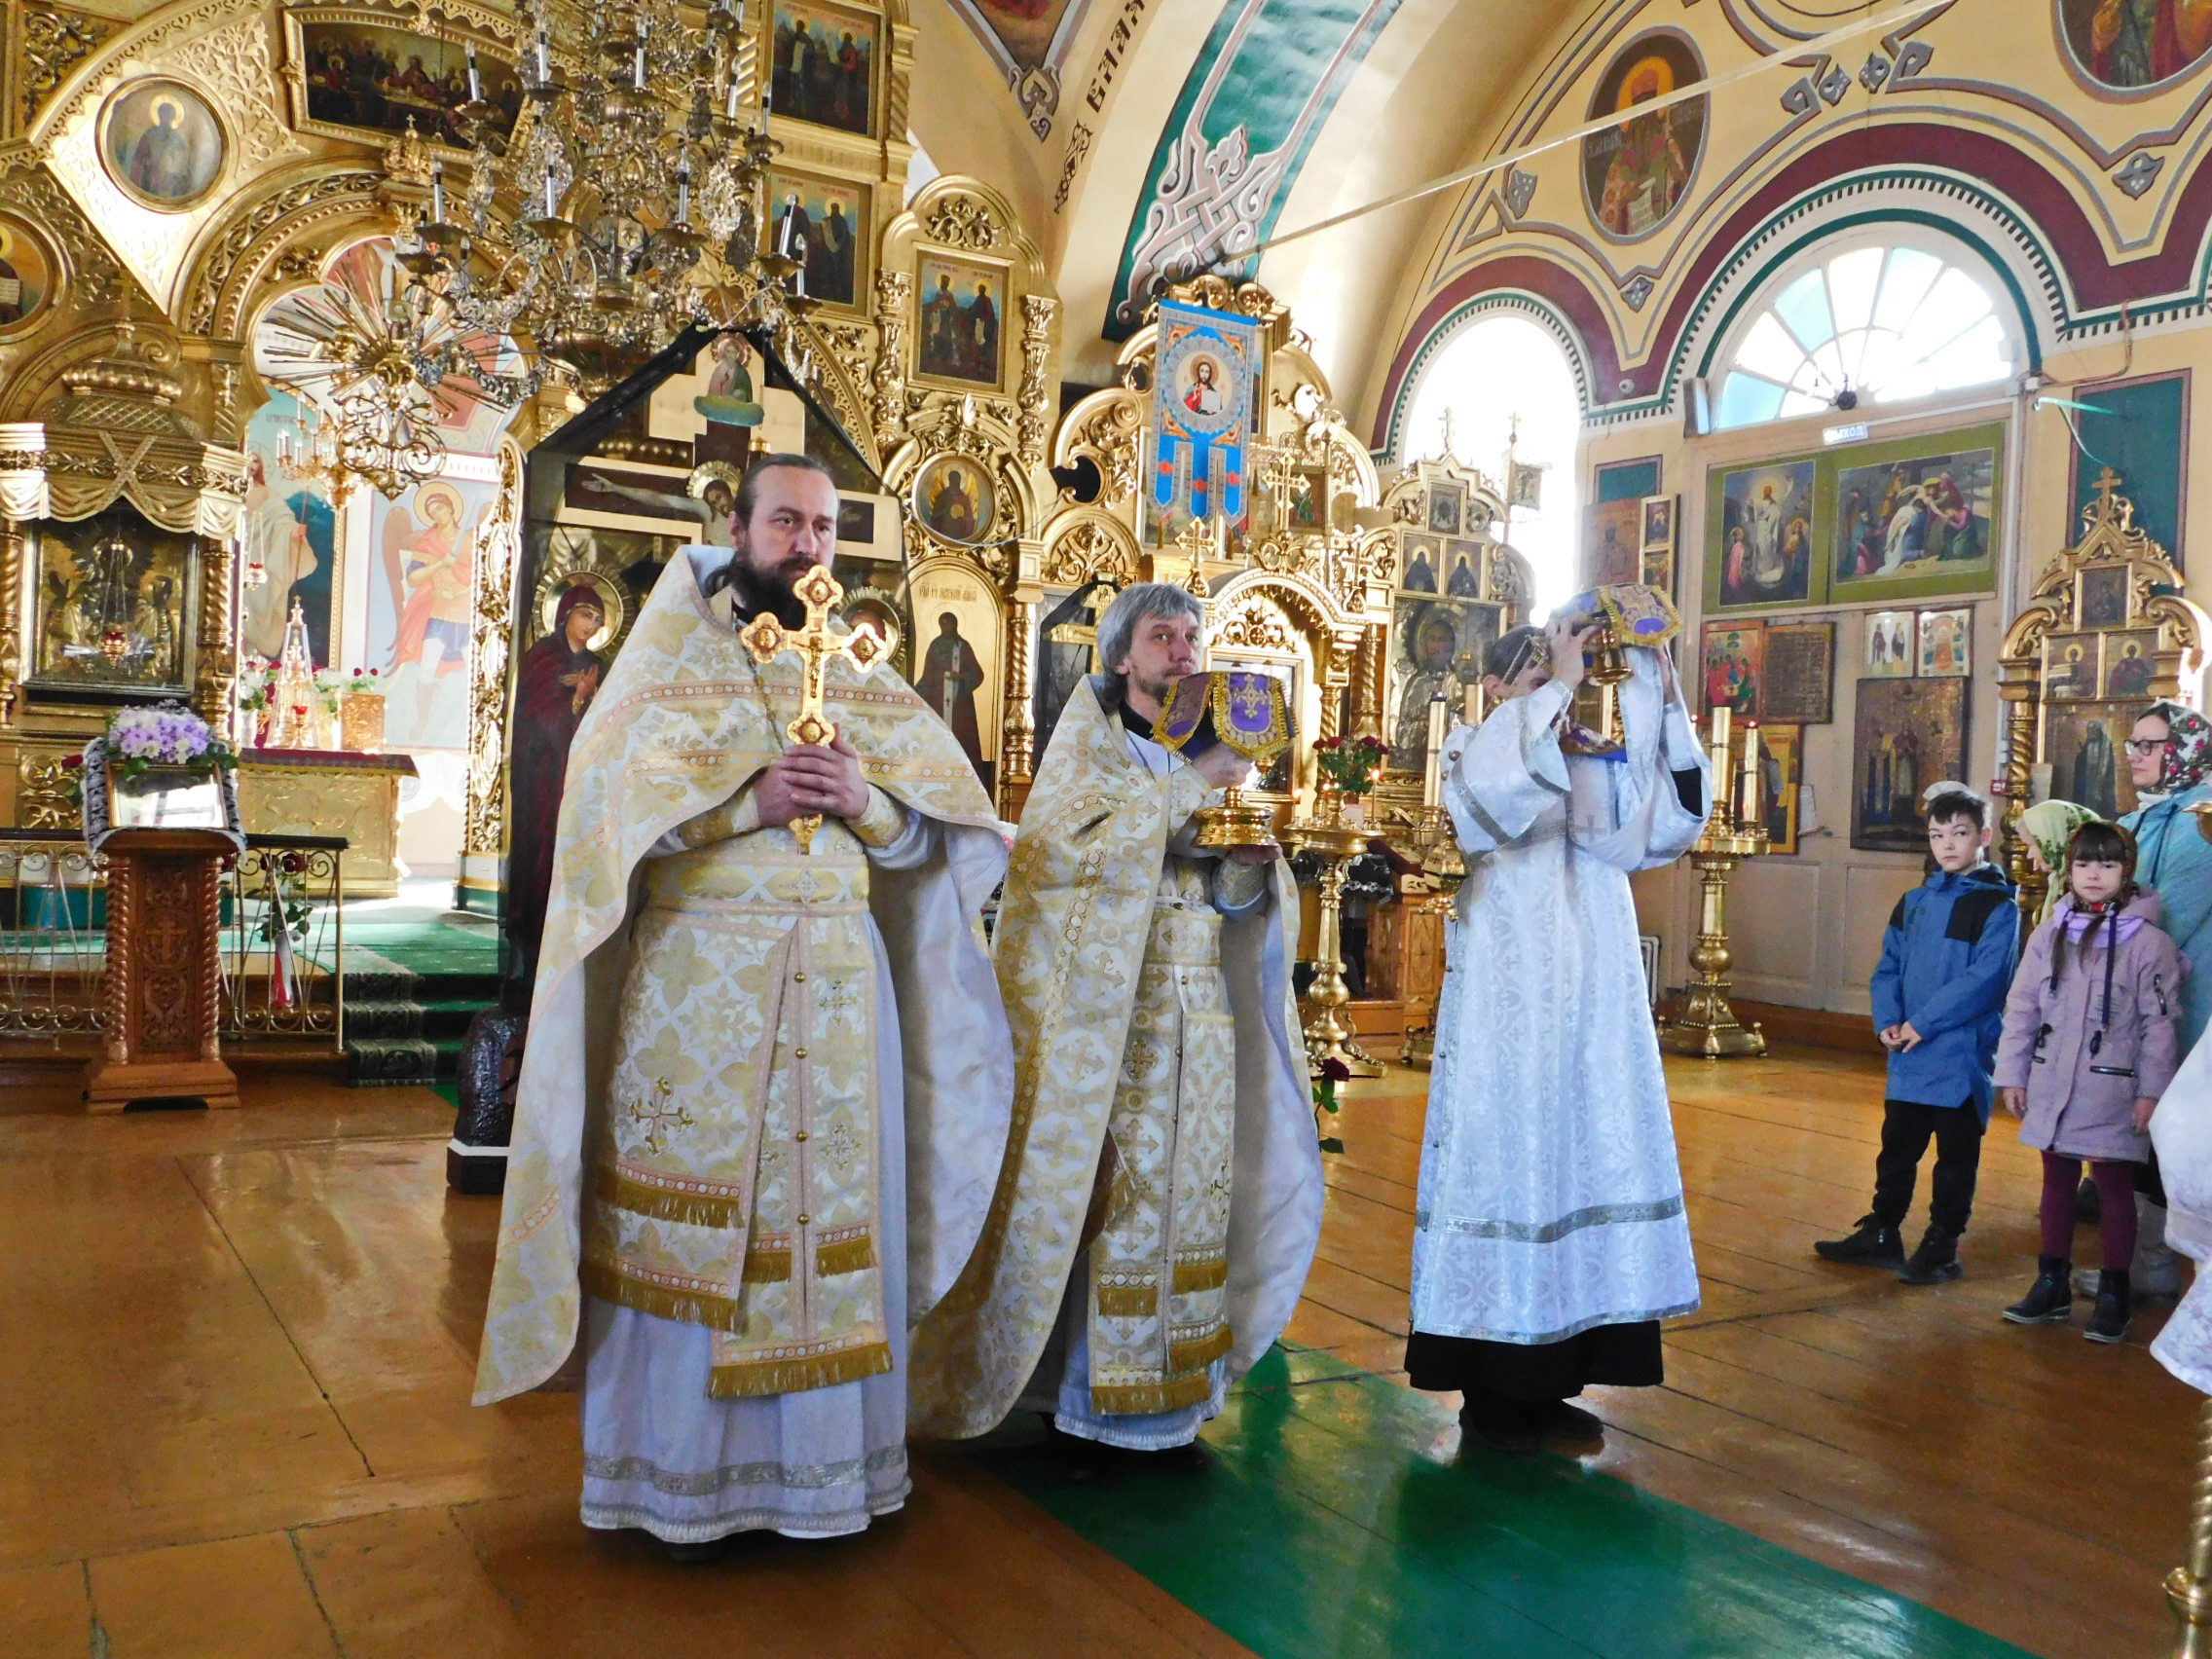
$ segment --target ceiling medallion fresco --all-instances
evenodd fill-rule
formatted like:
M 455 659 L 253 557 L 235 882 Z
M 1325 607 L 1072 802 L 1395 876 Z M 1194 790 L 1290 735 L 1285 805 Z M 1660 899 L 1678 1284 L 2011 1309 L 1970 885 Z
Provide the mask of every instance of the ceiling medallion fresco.
M 2201 66 L 2212 50 L 2212 0 L 2056 0 L 2058 31 L 2074 65 L 2093 89 L 2124 94 L 2155 90 Z
M 1581 141 L 1581 167 L 1585 200 L 1592 218 L 1609 237 L 1627 241 L 1646 236 L 1672 217 L 1686 196 L 1703 151 L 1709 122 L 1710 97 L 1703 95 L 1634 117 Z M 1618 55 L 1600 82 L 1589 112 L 1592 119 L 1623 113 L 1705 79 L 1703 66 L 1687 39 L 1662 31 L 1634 40 Z

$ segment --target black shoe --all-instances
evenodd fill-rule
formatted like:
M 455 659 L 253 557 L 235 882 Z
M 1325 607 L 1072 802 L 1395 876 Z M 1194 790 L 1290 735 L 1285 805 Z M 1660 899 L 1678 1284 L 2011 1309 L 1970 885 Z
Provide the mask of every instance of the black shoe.
M 2122 1342 L 2131 1321 L 2131 1295 L 2128 1269 L 2107 1270 L 2100 1272 L 2096 1303 L 2084 1333 L 2087 1340 L 2108 1345 Z
M 728 1553 L 732 1540 L 728 1534 L 718 1538 L 696 1541 L 656 1540 L 665 1559 L 674 1564 L 685 1566 L 705 1565 L 719 1560 Z
M 1175 1474 L 1203 1474 L 1212 1468 L 1214 1459 L 1210 1450 L 1200 1441 L 1195 1439 L 1184 1445 L 1153 1451 L 1126 1454 L 1141 1468 Z
M 1538 1441 L 1532 1409 L 1520 1401 L 1486 1391 L 1469 1391 L 1458 1415 L 1463 1433 L 1462 1446 L 1471 1441 L 1504 1453 L 1520 1455 L 1534 1452 Z
M 2064 1323 L 2070 1319 L 2074 1297 L 2070 1276 L 2070 1263 L 2063 1258 L 2042 1257 L 2039 1261 L 2039 1276 L 2022 1300 L 2004 1309 L 2001 1315 L 2008 1321 L 2020 1324 Z
M 1585 1409 L 1563 1399 L 1534 1405 L 1529 1410 L 1536 1432 L 1541 1439 L 1574 1442 L 1602 1441 L 1606 1426 L 1604 1419 Z
M 2084 1177 L 2080 1183 L 2077 1194 L 2077 1225 L 2097 1226 L 2101 1219 L 2101 1194 L 2093 1179 Z
M 1958 1279 L 1963 1275 L 1963 1267 L 1958 1258 L 1958 1235 L 1932 1224 L 1924 1234 L 1919 1245 L 1898 1273 L 1900 1282 L 1912 1285 L 1931 1285 Z
M 1113 1450 L 1097 1442 L 1064 1432 L 1048 1419 L 1047 1437 L 1058 1459 L 1062 1478 L 1070 1484 L 1089 1485 L 1103 1478 Z
M 1844 1238 L 1819 1241 L 1815 1244 L 1816 1253 L 1825 1260 L 1837 1263 L 1900 1270 L 1905 1265 L 1901 1236 L 1897 1227 L 1884 1225 L 1872 1214 L 1862 1217 L 1856 1232 Z

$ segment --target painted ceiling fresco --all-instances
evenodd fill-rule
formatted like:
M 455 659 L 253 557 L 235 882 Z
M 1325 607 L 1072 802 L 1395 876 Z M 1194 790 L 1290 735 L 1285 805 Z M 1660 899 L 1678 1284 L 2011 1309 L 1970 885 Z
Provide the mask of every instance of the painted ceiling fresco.
M 1461 187 L 1424 264 L 1400 294 L 1399 349 L 1380 396 L 1374 442 L 1390 443 L 1423 344 L 1488 296 L 1509 292 L 1586 343 L 1600 421 L 1669 409 L 1687 376 L 1702 374 L 1744 275 L 1854 217 L 1923 221 L 1984 252 L 2054 341 L 2099 333 L 2127 313 L 2136 323 L 2201 310 L 2207 289 L 2197 250 L 2212 217 L 2212 175 L 2197 166 L 2212 130 L 2212 0 L 2008 0 L 2004 13 L 2024 26 L 1992 33 L 1987 5 L 1934 0 L 1899 25 L 1821 43 L 1867 13 L 1816 0 L 1724 0 L 1687 10 L 1647 0 L 1620 0 L 1600 10 L 1530 83 L 1487 152 L 1509 158 L 1609 113 L 1627 114 L 1701 74 L 1725 89 L 1627 119 L 1614 133 L 1538 149 Z

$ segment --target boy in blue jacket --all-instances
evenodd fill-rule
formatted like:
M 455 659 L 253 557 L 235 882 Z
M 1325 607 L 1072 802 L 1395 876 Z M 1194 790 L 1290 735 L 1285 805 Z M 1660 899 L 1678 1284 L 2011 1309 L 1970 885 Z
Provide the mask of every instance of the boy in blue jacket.
M 1882 956 L 1871 982 L 1874 1024 L 1889 1054 L 1886 1109 L 1871 1211 L 1848 1237 L 1816 1243 L 1817 1254 L 1829 1261 L 1892 1269 L 1905 1284 L 1936 1284 L 1962 1276 L 1957 1246 L 1970 1218 L 1981 1144 L 1994 1101 L 1992 1068 L 2019 943 L 2013 885 L 1984 857 L 1995 828 L 1990 800 L 1960 784 L 1932 788 L 1927 807 L 1929 844 L 1937 868 L 1920 887 L 1901 896 L 1890 918 Z M 1932 1136 L 1936 1144 L 1930 1225 L 1908 1262 L 1899 1233 L 1911 1206 L 1918 1164 Z

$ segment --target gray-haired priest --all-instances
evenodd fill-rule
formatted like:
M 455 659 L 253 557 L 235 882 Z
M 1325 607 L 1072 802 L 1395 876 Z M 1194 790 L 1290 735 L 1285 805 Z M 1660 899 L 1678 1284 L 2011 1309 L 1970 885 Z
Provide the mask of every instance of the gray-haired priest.
M 1493 710 L 1478 729 L 1459 728 L 1443 750 L 1444 798 L 1469 868 L 1450 929 L 1417 1206 L 1408 1379 L 1416 1388 L 1460 1392 L 1465 1432 L 1498 1447 L 1525 1451 L 1545 1435 L 1586 1438 L 1603 1424 L 1567 1401 L 1589 1383 L 1654 1385 L 1662 1381 L 1660 1319 L 1694 1309 L 1700 1298 L 1666 1086 L 1643 977 L 1629 872 L 1672 864 L 1698 838 L 1711 804 L 1710 769 L 1663 650 L 1628 648 L 1633 678 L 1617 687 L 1626 743 L 1613 753 L 1570 721 L 1571 695 L 1585 669 L 1577 622 L 1513 629 L 1491 646 L 1483 668 Z
M 1186 760 L 1153 736 L 1175 683 L 1200 664 L 1204 612 L 1185 589 L 1153 582 L 1124 589 L 1099 621 L 1097 661 L 1109 671 L 1077 686 L 1055 729 L 1023 814 L 999 920 L 995 962 L 1014 1035 L 1016 1068 L 1014 1122 L 990 1220 L 971 1266 L 916 1336 L 913 1408 L 916 1432 L 969 1437 L 991 1429 L 1018 1405 L 1047 1414 L 1078 1479 L 1117 1455 L 1146 1454 L 1202 1467 L 1198 1428 L 1221 1410 L 1228 1385 L 1266 1353 L 1295 1309 L 1318 1236 L 1323 1182 L 1289 979 L 1297 903 L 1273 849 L 1210 854 L 1196 846 L 1194 813 L 1250 768 L 1223 745 Z
M 833 556 L 839 498 L 825 468 L 803 456 L 768 456 L 735 493 L 736 549 L 688 546 L 672 558 L 578 732 L 570 757 L 478 1380 L 479 1404 L 541 1385 L 583 1348 L 584 1524 L 645 1530 L 689 1560 L 745 1529 L 817 1537 L 858 1530 L 907 1495 L 905 1363 L 909 1326 L 952 1281 L 978 1236 L 1005 1143 L 1012 1051 L 977 920 L 1008 863 L 1003 830 L 953 734 L 897 676 L 826 662 L 830 746 L 786 742 L 803 691 L 796 654 L 756 663 L 735 628 L 764 612 L 803 627 L 793 582 Z

